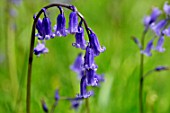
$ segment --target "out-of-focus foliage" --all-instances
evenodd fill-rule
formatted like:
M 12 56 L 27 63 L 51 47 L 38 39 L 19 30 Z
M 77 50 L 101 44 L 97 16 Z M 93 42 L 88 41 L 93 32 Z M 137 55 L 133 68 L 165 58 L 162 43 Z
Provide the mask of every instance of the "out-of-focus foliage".
M 140 37 L 144 28 L 142 22 L 144 15 L 150 14 L 152 6 L 158 6 L 161 10 L 165 1 L 161 0 L 145 0 L 141 1 L 137 0 L 71 0 L 22 0 L 19 4 L 15 4 L 7 0 L 0 0 L 0 78 L 0 113 L 25 113 L 26 89 L 26 82 L 28 58 L 32 23 L 33 23 L 33 15 L 43 7 L 51 2 L 58 2 L 69 3 L 75 5 L 79 11 L 83 14 L 88 24 L 96 33 L 100 41 L 100 43 L 106 47 L 106 51 L 95 59 L 99 66 L 98 73 L 105 73 L 105 82 L 101 84 L 101 88 L 95 88 L 95 95 L 89 99 L 90 105 L 91 113 L 135 113 L 139 112 L 138 101 L 139 65 L 139 50 L 130 38 L 134 35 Z M 49 53 L 38 57 L 34 56 L 32 79 L 32 96 L 31 100 L 32 106 L 32 112 L 37 113 L 43 112 L 41 105 L 41 99 L 46 100 L 48 106 L 52 105 L 54 101 L 54 93 L 56 88 L 60 89 L 60 95 L 74 97 L 79 91 L 79 80 L 77 80 L 77 75 L 68 68 L 73 62 L 79 52 L 82 51 L 70 46 L 74 41 L 74 35 L 70 35 L 65 38 L 56 38 L 47 42 L 47 46 L 49 49 Z M 169 72 L 167 70 L 166 72 L 154 73 L 145 80 L 144 87 L 144 95 L 145 111 L 148 113 L 169 113 L 170 109 L 170 96 L 169 83 L 170 79 Z M 152 58 L 147 57 L 145 61 L 145 72 L 153 68 L 158 65 L 170 65 L 169 55 L 170 57 L 170 40 L 166 39 L 165 46 L 166 52 L 162 54 L 154 52 Z M 74 113 L 74 110 L 70 109 L 70 103 L 66 101 L 60 101 L 54 113 Z M 59 12 L 57 9 L 54 8 L 49 10 L 49 14 L 52 21 L 52 26 L 56 23 L 56 18 Z M 85 106 L 83 103 L 82 106 L 78 112 L 81 113 L 85 112 Z M 68 27 L 68 17 L 69 11 L 66 10 L 67 22 Z M 146 37 L 150 37 L 149 33 Z

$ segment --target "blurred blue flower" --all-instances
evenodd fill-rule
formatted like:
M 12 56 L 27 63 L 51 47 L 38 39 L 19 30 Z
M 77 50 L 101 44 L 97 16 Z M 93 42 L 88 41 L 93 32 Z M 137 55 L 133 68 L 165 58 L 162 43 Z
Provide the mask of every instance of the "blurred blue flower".
M 57 102 L 60 98 L 59 94 L 59 90 L 57 89 L 55 92 L 55 99 Z
M 156 50 L 160 52 L 164 52 L 165 50 L 165 48 L 163 48 L 164 41 L 164 37 L 165 36 L 161 35 L 158 40 L 156 48 Z
M 76 42 L 72 44 L 74 47 L 83 49 L 83 51 L 86 47 L 86 42 L 84 38 L 84 31 L 83 27 L 79 26 L 78 28 L 78 32 L 76 32 L 75 36 Z
M 55 31 L 55 35 L 57 36 L 61 36 L 59 37 L 64 36 L 65 37 L 67 35 L 65 26 L 66 22 L 65 18 L 64 13 L 62 13 L 58 15 L 57 19 L 57 23 L 54 27 Z
M 151 54 L 152 56 L 151 51 L 153 47 L 153 39 L 149 41 L 146 47 L 146 49 L 141 51 L 141 54 L 145 54 L 147 56 L 151 56 Z
M 155 32 L 157 36 L 160 36 L 162 31 L 162 28 L 167 24 L 167 20 L 163 20 L 159 21 L 156 25 L 154 22 L 151 26 L 151 29 Z
M 71 107 L 76 110 L 79 108 L 81 101 L 73 100 L 71 102 Z
M 91 69 L 96 70 L 97 68 L 97 66 L 94 62 L 94 53 L 93 49 L 88 46 L 86 47 L 86 51 L 84 59 L 84 67 L 87 69 Z
M 42 102 L 42 107 L 44 112 L 48 113 L 48 108 L 44 100 L 42 100 L 41 104 Z
M 164 12 L 168 15 L 170 15 L 170 5 L 168 5 L 168 2 L 165 2 L 164 7 L 163 6 Z
M 154 69 L 157 71 L 168 70 L 169 68 L 170 67 L 163 66 L 159 66 Z
M 100 53 L 105 51 L 107 49 L 105 47 L 101 47 L 97 37 L 95 33 L 90 29 L 89 28 L 90 32 L 89 37 L 90 45 L 91 49 L 92 48 L 94 52 L 94 56 L 98 56 Z
M 76 34 L 74 33 L 78 32 L 78 18 L 77 13 L 78 12 L 74 11 L 70 13 L 69 18 L 69 24 L 68 33 L 72 34 Z
M 147 28 L 153 23 L 157 20 L 157 18 L 161 13 L 161 11 L 157 8 L 156 7 L 152 9 L 152 12 L 150 16 L 145 16 L 143 21 L 146 28 Z
M 43 54 L 48 52 L 48 49 L 46 48 L 44 43 L 41 43 L 39 41 L 37 45 L 34 49 L 34 54 L 38 56 L 40 56 L 40 54 Z
M 96 79 L 97 86 L 100 86 L 100 82 L 104 82 L 105 81 L 104 76 L 104 74 L 100 75 L 99 75 L 95 73 L 94 78 L 95 79 Z
M 170 27 L 162 31 L 163 34 L 169 37 L 170 37 Z
M 35 35 L 37 36 L 39 40 L 43 40 L 44 38 L 44 32 L 43 28 L 42 21 L 39 17 L 38 20 L 36 24 L 36 28 L 38 32 L 39 33 Z M 35 14 L 33 18 L 34 18 L 35 20 L 36 16 Z

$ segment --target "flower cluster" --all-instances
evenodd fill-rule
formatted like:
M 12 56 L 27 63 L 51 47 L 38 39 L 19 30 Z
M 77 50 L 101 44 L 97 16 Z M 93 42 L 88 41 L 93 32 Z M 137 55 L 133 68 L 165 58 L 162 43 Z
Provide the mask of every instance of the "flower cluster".
M 147 44 L 145 49 L 143 51 L 139 45 L 141 45 L 139 41 L 135 41 L 138 39 L 134 38 L 135 44 L 136 42 L 141 50 L 141 54 L 145 54 L 147 56 L 152 56 L 151 50 L 155 50 L 159 52 L 164 52 L 165 50 L 164 46 L 163 48 L 164 41 L 165 39 L 164 38 L 165 36 L 170 37 L 170 25 L 168 28 L 168 26 L 170 19 L 170 5 L 168 5 L 168 1 L 167 3 L 166 1 L 163 7 L 163 12 L 157 8 L 156 7 L 152 9 L 152 11 L 151 15 L 147 16 L 145 16 L 143 21 L 145 28 L 144 33 L 145 33 L 149 30 L 151 30 L 154 34 L 153 38 L 151 39 L 150 40 Z M 167 17 L 160 20 L 159 19 L 160 15 L 164 15 L 163 14 L 167 15 L 164 17 Z M 155 48 L 153 44 L 156 39 L 157 41 Z M 158 40 L 157 38 L 158 36 Z
M 56 25 L 54 26 L 54 30 L 53 32 L 50 19 L 47 15 L 46 10 L 44 7 L 42 10 L 44 14 L 44 18 L 42 19 L 38 18 L 38 20 L 36 24 L 36 28 L 38 32 L 35 36 L 37 37 L 39 41 L 37 45 L 34 49 L 34 54 L 38 56 L 40 56 L 40 55 L 48 52 L 48 50 L 45 46 L 45 41 L 56 37 L 65 37 L 69 34 L 73 34 L 75 37 L 75 42 L 71 44 L 74 47 L 79 48 L 83 50 L 85 50 L 85 54 L 83 58 L 83 53 L 80 53 L 77 57 L 74 63 L 71 67 L 72 70 L 76 72 L 79 76 L 80 80 L 80 93 L 75 96 L 77 97 L 71 98 L 67 98 L 67 100 L 70 100 L 73 108 L 77 109 L 82 100 L 89 97 L 93 95 L 95 93 L 92 91 L 87 91 L 87 86 L 99 86 L 101 81 L 102 83 L 104 80 L 104 76 L 102 75 L 98 75 L 96 72 L 98 67 L 95 62 L 94 59 L 95 57 L 99 56 L 101 52 L 104 52 L 106 48 L 100 45 L 99 41 L 96 35 L 92 29 L 88 27 L 83 17 L 80 16 L 77 10 L 74 6 L 69 6 L 72 11 L 69 16 L 69 26 L 66 30 L 66 21 L 65 17 L 64 12 L 61 6 L 58 6 L 60 13 L 57 17 L 56 21 Z M 86 32 L 87 30 L 89 42 L 88 40 L 87 42 L 84 37 L 84 32 L 83 23 L 86 24 L 85 27 Z M 45 112 L 48 112 L 47 107 L 43 101 L 42 105 Z M 57 91 L 57 101 L 60 99 Z M 34 19 L 36 19 L 36 16 L 34 16 Z M 79 17 L 80 17 L 80 21 L 79 22 Z

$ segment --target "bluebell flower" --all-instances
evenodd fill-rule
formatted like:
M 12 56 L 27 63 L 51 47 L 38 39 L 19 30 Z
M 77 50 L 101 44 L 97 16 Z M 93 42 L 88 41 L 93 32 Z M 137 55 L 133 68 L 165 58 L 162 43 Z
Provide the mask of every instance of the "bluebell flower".
M 95 73 L 94 78 L 96 81 L 98 87 L 100 84 L 100 82 L 104 82 L 105 78 L 104 80 L 104 74 L 100 75 L 99 75 Z
M 170 27 L 162 31 L 163 34 L 169 37 L 170 37 Z
M 78 32 L 76 32 L 75 36 L 76 42 L 72 44 L 74 47 L 83 49 L 83 51 L 86 47 L 86 42 L 84 38 L 84 31 L 83 27 L 79 26 L 78 28 Z
M 140 50 L 142 47 L 142 46 L 139 40 L 137 39 L 139 38 L 133 37 L 132 38 L 135 43 L 136 43 Z
M 44 37 L 43 38 L 47 39 L 47 40 L 54 37 L 53 33 L 52 35 L 51 23 L 50 19 L 48 17 L 44 17 L 42 21 L 42 25 L 44 33 Z
M 165 50 L 165 48 L 163 48 L 164 41 L 164 37 L 165 36 L 161 35 L 158 40 L 156 48 L 156 50 L 160 52 L 164 52 Z
M 60 98 L 58 88 L 55 92 L 55 99 L 57 102 Z
M 163 66 L 159 66 L 155 68 L 155 72 L 156 71 L 168 70 L 169 68 L 170 67 Z
M 37 39 L 41 39 L 40 40 L 44 39 L 44 31 L 42 25 L 43 27 L 42 22 L 42 21 L 39 17 L 38 20 L 36 24 L 36 28 L 38 32 L 39 33 L 35 35 L 39 38 Z M 35 14 L 33 18 L 34 18 L 35 20 L 36 16 Z
M 144 17 L 144 20 L 143 21 L 146 28 L 147 28 L 153 23 L 157 20 L 157 18 L 161 13 L 161 11 L 157 8 L 153 8 L 152 11 L 151 15 L 149 16 Z
M 160 36 L 162 31 L 162 28 L 167 24 L 167 20 L 163 20 L 159 21 L 156 25 L 155 23 L 151 25 L 151 29 L 155 32 L 157 36 Z
M 146 49 L 141 51 L 141 54 L 145 54 L 147 56 L 151 56 L 151 54 L 152 56 L 151 51 L 153 47 L 153 39 L 149 41 L 146 47 Z
M 170 5 L 168 5 L 168 2 L 165 2 L 164 7 L 163 6 L 164 12 L 168 15 L 170 15 Z
M 86 69 L 86 73 L 85 71 L 87 79 L 87 85 L 90 86 L 97 86 L 98 85 L 97 82 L 98 82 L 97 78 L 94 77 L 96 73 L 93 69 Z
M 43 111 L 47 113 L 48 113 L 48 108 L 44 100 L 43 99 L 41 103 L 42 105 Z
M 40 56 L 40 54 L 43 54 L 48 52 L 48 49 L 46 48 L 44 43 L 38 43 L 36 47 L 34 49 L 34 54 L 38 56 Z
M 78 98 L 87 98 L 94 95 L 94 92 L 92 91 L 87 91 L 87 85 L 86 76 L 84 76 L 81 78 L 80 87 L 80 95 L 79 93 Z
M 81 101 L 73 100 L 71 102 L 71 108 L 75 109 L 76 110 L 79 108 Z
M 78 74 L 78 78 L 80 78 L 81 79 L 84 74 L 83 75 L 84 71 L 83 69 L 84 59 L 82 53 L 79 53 L 74 63 L 72 63 L 74 64 L 70 66 L 70 70 L 71 69 Z
M 91 49 L 92 48 L 94 52 L 94 56 L 98 56 L 100 53 L 105 51 L 107 49 L 105 47 L 101 47 L 97 37 L 95 33 L 90 29 L 89 28 L 90 32 L 89 37 L 90 45 Z
M 68 33 L 72 34 L 76 34 L 74 33 L 78 32 L 78 18 L 77 13 L 78 12 L 74 11 L 70 13 L 69 18 L 69 24 Z
M 59 37 L 64 36 L 65 37 L 67 35 L 65 25 L 66 25 L 66 21 L 65 18 L 64 13 L 62 13 L 58 15 L 57 19 L 57 23 L 54 28 L 55 30 L 55 35 L 57 36 L 61 36 Z
M 84 58 L 84 67 L 87 69 L 91 69 L 96 70 L 97 68 L 97 66 L 94 62 L 94 53 L 93 49 L 88 46 L 86 48 L 86 52 Z

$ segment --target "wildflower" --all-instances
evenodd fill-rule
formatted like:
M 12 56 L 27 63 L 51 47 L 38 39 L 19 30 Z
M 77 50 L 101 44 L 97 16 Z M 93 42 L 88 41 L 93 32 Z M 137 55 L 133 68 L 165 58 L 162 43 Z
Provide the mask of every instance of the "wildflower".
M 105 47 L 101 47 L 97 37 L 95 33 L 90 29 L 89 28 L 90 32 L 89 37 L 90 42 L 90 46 L 93 50 L 94 52 L 94 56 L 98 56 L 101 52 L 104 52 L 106 48 Z
M 100 84 L 100 82 L 104 82 L 104 75 L 102 74 L 103 75 L 99 75 L 95 73 L 94 78 L 95 79 L 96 79 L 97 86 L 101 85 Z
M 75 36 L 76 42 L 72 44 L 74 47 L 83 49 L 83 51 L 86 47 L 86 42 L 84 38 L 84 31 L 83 27 L 79 26 L 78 28 L 78 32 L 76 32 Z
M 44 37 L 44 33 L 42 25 L 42 21 L 39 17 L 38 20 L 36 24 L 36 28 L 38 32 L 39 33 L 35 35 L 38 37 L 39 40 L 45 39 L 42 37 Z M 33 18 L 35 19 L 36 18 L 35 14 Z
M 48 17 L 44 17 L 42 21 L 42 26 L 44 33 L 44 37 L 43 38 L 47 39 L 47 40 L 54 37 L 53 33 L 52 35 L 51 23 L 50 19 Z
M 34 49 L 34 54 L 38 56 L 40 56 L 40 54 L 43 54 L 48 52 L 48 49 L 46 48 L 44 43 L 38 43 L 36 47 Z
M 141 51 L 141 54 L 145 54 L 147 56 L 151 56 L 152 54 L 151 55 L 151 50 L 153 46 L 153 39 L 149 41 L 145 50 Z
M 163 66 L 159 66 L 155 68 L 155 72 L 156 71 L 168 70 L 170 68 Z
M 55 100 L 58 101 L 59 99 L 60 98 L 58 88 L 55 93 Z
M 44 111 L 44 112 L 48 113 L 48 108 L 44 100 L 42 100 L 41 104 L 42 102 L 42 107 Z
M 165 2 L 164 7 L 163 6 L 164 12 L 168 15 L 170 15 L 170 5 L 168 5 L 168 2 Z
M 165 36 L 161 35 L 157 43 L 156 50 L 160 52 L 164 52 L 165 50 L 166 49 L 162 47 L 164 43 L 164 37 Z
M 95 94 L 93 93 L 95 92 L 91 91 L 87 92 L 87 87 L 86 76 L 84 76 L 81 78 L 80 87 L 80 95 L 79 93 L 78 98 L 87 98 Z
M 156 24 L 152 24 L 151 27 L 151 29 L 155 32 L 157 36 L 160 36 L 162 31 L 162 29 L 167 23 L 167 21 L 166 20 L 162 20 L 160 21 Z
M 83 67 L 82 67 L 84 63 L 84 61 L 82 53 L 79 53 L 73 65 L 70 66 L 70 70 L 71 69 L 78 74 L 80 78 L 81 78 L 84 72 Z
M 84 59 L 84 67 L 87 69 L 92 69 L 96 70 L 97 68 L 97 66 L 94 62 L 94 53 L 93 49 L 88 46 L 86 47 L 86 51 Z
M 77 110 L 80 105 L 80 101 L 74 100 L 72 100 L 71 103 L 72 106 L 71 107 L 76 110 Z
M 162 31 L 163 34 L 169 37 L 170 37 L 170 26 L 169 28 Z
M 60 37 L 63 36 L 65 37 L 67 35 L 65 26 L 66 22 L 64 15 L 64 13 L 62 13 L 58 15 L 57 19 L 57 23 L 54 28 L 55 30 L 55 35 Z
M 98 82 L 97 78 L 94 78 L 95 74 L 95 71 L 92 69 L 86 69 L 87 83 L 88 86 L 97 86 L 97 82 Z
M 78 12 L 74 11 L 70 13 L 69 20 L 69 25 L 68 32 L 71 34 L 76 34 L 74 33 L 78 32 L 78 18 L 77 13 Z
M 147 28 L 153 23 L 157 20 L 157 18 L 161 13 L 161 11 L 157 8 L 153 8 L 152 11 L 151 15 L 149 16 L 144 17 L 144 20 L 143 21 L 146 28 Z

